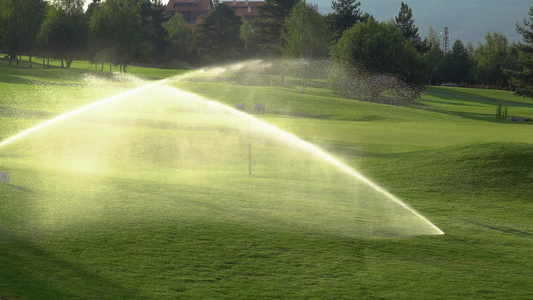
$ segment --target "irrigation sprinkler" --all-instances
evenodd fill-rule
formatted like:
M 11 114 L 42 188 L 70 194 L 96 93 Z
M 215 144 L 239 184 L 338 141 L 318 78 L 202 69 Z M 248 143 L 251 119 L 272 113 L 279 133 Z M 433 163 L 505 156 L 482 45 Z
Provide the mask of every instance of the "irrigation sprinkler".
M 0 182 L 8 183 L 9 181 L 9 172 L 0 172 Z
M 265 112 L 265 103 L 255 103 L 254 108 L 254 113 L 257 114 L 264 114 Z

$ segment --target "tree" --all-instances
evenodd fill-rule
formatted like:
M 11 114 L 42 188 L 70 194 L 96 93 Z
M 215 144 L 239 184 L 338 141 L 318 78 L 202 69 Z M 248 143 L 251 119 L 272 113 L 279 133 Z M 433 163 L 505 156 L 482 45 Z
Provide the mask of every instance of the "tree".
M 166 41 L 170 44 L 167 49 L 165 55 L 166 59 L 171 61 L 186 60 L 190 60 L 196 50 L 195 48 L 193 31 L 187 24 L 181 14 L 176 13 L 173 17 L 163 24 L 163 27 L 167 33 Z
M 165 31 L 163 25 L 168 19 L 165 11 L 165 7 L 160 0 L 153 0 L 151 1 L 142 1 L 139 5 L 141 24 L 141 39 L 143 44 L 142 47 L 145 51 L 139 59 L 150 62 L 154 61 L 159 62 L 163 61 L 165 50 L 167 44 Z
M 470 58 L 470 55 L 467 49 L 464 45 L 460 40 L 456 40 L 453 45 L 451 51 L 451 57 L 453 65 L 452 74 L 453 81 L 458 82 L 466 82 L 468 78 L 469 72 L 472 66 L 472 62 Z
M 526 19 L 523 20 L 523 26 L 517 23 L 516 28 L 523 38 L 522 42 L 518 43 L 518 62 L 522 70 L 505 69 L 505 73 L 509 78 L 510 83 L 516 87 L 516 95 L 533 98 L 533 6 L 529 10 L 529 21 Z
M 73 16 L 79 16 L 83 14 L 84 12 L 84 5 L 85 1 L 83 0 L 53 0 L 52 3 L 54 5 L 65 12 L 67 14 Z
M 298 76 L 302 77 L 302 92 L 305 93 L 306 87 L 315 67 L 312 61 L 318 59 L 327 57 L 328 53 L 330 34 L 323 17 L 317 12 L 311 8 L 304 2 L 300 2 L 295 5 L 290 15 L 287 19 L 283 26 L 282 37 L 285 43 L 283 51 L 283 56 L 287 58 L 298 58 L 305 59 L 296 64 Z
M 258 15 L 253 24 L 254 28 L 252 39 L 259 47 L 264 55 L 269 56 L 281 56 L 283 47 L 283 42 L 281 38 L 281 33 L 283 24 L 290 13 L 295 4 L 296 4 L 302 0 L 265 0 L 265 2 L 258 6 Z
M 85 42 L 86 34 L 86 26 L 82 10 L 78 7 L 74 6 L 75 3 L 64 1 L 57 1 L 48 7 L 45 19 L 40 29 L 37 39 L 42 57 L 61 59 L 62 68 L 64 65 L 64 60 L 66 60 L 66 67 L 69 68 L 75 57 L 80 57 Z
M 335 60 L 344 62 L 372 73 L 385 73 L 397 76 L 405 82 L 409 84 L 420 85 L 425 81 L 427 65 L 424 60 L 412 45 L 412 44 L 404 39 L 400 30 L 394 25 L 390 23 L 379 23 L 375 21 L 370 21 L 366 23 L 359 23 L 345 32 L 337 44 L 332 48 L 331 55 Z
M 135 61 L 139 60 L 142 51 L 141 28 L 141 19 L 139 9 L 139 3 L 131 0 L 106 0 L 99 9 L 92 14 L 90 23 L 89 38 L 93 46 L 91 50 L 93 58 L 92 62 L 110 62 L 110 72 L 112 64 L 119 66 L 126 72 L 128 65 Z
M 427 77 L 427 64 L 411 43 L 404 38 L 400 30 L 393 23 L 379 23 L 375 21 L 370 21 L 366 23 L 359 23 L 344 32 L 336 45 L 332 47 L 331 55 L 338 64 L 347 66 L 352 70 L 366 74 L 377 81 L 371 83 L 371 101 L 382 101 L 383 92 L 388 89 L 396 90 L 388 86 L 386 82 L 392 82 L 392 77 L 400 80 L 403 84 L 420 90 Z
M 34 47 L 34 41 L 39 29 L 45 7 L 45 2 L 41 0 L 0 0 L 0 36 L 3 49 L 10 57 L 9 64 L 11 67 L 13 58 L 17 59 L 17 67 L 19 64 L 18 56 L 22 54 L 32 54 Z
M 424 43 L 428 50 L 424 53 L 424 57 L 425 57 L 428 63 L 428 84 L 432 84 L 435 78 L 436 72 L 444 56 L 444 52 L 442 50 L 440 46 L 440 38 L 436 33 L 433 28 L 430 27 L 429 32 L 429 36 L 425 39 Z
M 362 14 L 359 8 L 362 2 L 354 0 L 341 0 L 337 1 L 332 1 L 332 6 L 333 12 L 326 15 L 326 21 L 330 29 L 333 33 L 333 38 L 335 42 L 341 37 L 343 32 L 357 23 L 363 20 Z
M 231 8 L 223 3 L 218 5 L 197 25 L 196 31 L 197 35 L 196 38 L 199 53 L 205 61 L 210 63 L 217 62 L 225 62 L 238 58 L 243 48 L 243 43 L 239 36 L 242 23 L 241 18 L 235 14 Z
M 240 33 L 239 35 L 244 44 L 244 46 L 243 53 L 245 57 L 252 57 L 256 55 L 260 52 L 259 46 L 257 44 L 253 39 L 253 28 L 252 24 L 245 19 L 243 17 L 242 21 L 243 23 L 240 29 Z
M 317 12 L 307 6 L 303 1 L 295 5 L 290 15 L 287 19 L 283 26 L 282 39 L 285 45 L 283 49 L 283 56 L 291 58 L 305 58 L 309 59 L 324 58 L 328 56 L 328 42 L 330 37 L 330 33 L 322 16 Z
M 395 22 L 396 26 L 400 29 L 403 35 L 407 40 L 414 41 L 419 39 L 418 28 L 414 24 L 413 16 L 411 8 L 409 8 L 407 4 L 401 1 L 401 6 L 400 11 L 397 17 L 395 17 Z
M 395 17 L 395 23 L 397 27 L 401 30 L 404 37 L 411 42 L 420 53 L 423 54 L 429 50 L 429 45 L 423 43 L 418 33 L 418 28 L 414 24 L 413 15 L 411 10 L 406 3 L 402 2 L 401 5 L 400 11 L 397 17 Z
M 507 79 L 503 70 L 505 68 L 509 68 L 511 63 L 509 59 L 508 51 L 509 47 L 507 38 L 503 34 L 496 32 L 492 34 L 488 33 L 485 37 L 485 44 L 479 44 L 477 48 L 474 50 L 473 55 L 476 62 L 475 73 L 477 81 L 489 85 L 496 85 L 502 87 L 507 85 Z

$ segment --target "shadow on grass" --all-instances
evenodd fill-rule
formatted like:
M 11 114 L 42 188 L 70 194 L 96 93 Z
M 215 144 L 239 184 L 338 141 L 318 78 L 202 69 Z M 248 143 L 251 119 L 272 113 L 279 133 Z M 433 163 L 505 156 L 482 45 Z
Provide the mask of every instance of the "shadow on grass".
M 529 237 L 533 236 L 533 233 L 528 232 L 507 227 L 501 226 L 483 224 L 472 221 L 469 222 L 472 223 L 472 224 L 486 228 L 508 234 L 516 235 L 529 236 Z
M 0 117 L 12 118 L 23 119 L 51 119 L 57 115 L 49 112 L 31 110 L 25 109 L 0 106 Z
M 24 241 L 14 236 L 0 230 L 0 285 L 0 297 L 8 299 L 56 299 L 61 298 L 84 299 L 119 299 L 138 298 L 135 292 L 98 275 L 98 274 L 49 252 L 41 247 L 28 241 Z

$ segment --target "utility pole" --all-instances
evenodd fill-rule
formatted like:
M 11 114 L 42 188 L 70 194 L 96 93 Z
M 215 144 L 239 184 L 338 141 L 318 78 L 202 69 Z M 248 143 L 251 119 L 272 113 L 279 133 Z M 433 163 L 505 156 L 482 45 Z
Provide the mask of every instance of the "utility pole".
M 451 27 L 444 27 L 444 31 L 440 33 L 443 35 L 443 50 L 445 54 L 449 52 L 449 43 L 450 39 L 451 39 L 449 35 L 449 30 L 450 32 Z

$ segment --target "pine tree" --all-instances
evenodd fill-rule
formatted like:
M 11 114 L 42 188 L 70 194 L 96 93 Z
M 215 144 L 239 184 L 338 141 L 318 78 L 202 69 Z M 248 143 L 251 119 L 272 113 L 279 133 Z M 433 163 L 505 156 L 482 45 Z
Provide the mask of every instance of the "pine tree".
M 332 1 L 332 6 L 333 12 L 326 15 L 326 21 L 330 29 L 333 33 L 333 37 L 336 42 L 339 39 L 344 31 L 352 27 L 357 23 L 363 21 L 362 13 L 359 8 L 362 2 L 354 0 L 340 0 L 338 1 Z
M 218 5 L 206 16 L 202 20 L 197 26 L 196 31 L 197 44 L 199 53 L 207 63 L 219 63 L 233 60 L 239 57 L 244 46 L 243 42 L 240 38 L 240 28 L 242 25 L 242 21 L 240 17 L 235 15 L 234 11 L 227 5 L 223 3 Z
M 523 36 L 523 42 L 519 43 L 518 46 L 519 55 L 518 60 L 519 64 L 522 69 L 521 71 L 513 70 L 505 70 L 506 75 L 510 77 L 510 83 L 516 87 L 516 95 L 533 98 L 533 6 L 529 10 L 529 21 L 524 19 L 522 27 L 518 22 L 516 26 L 518 32 Z
M 401 30 L 404 37 L 409 40 L 413 41 L 419 39 L 418 28 L 414 24 L 413 15 L 411 10 L 406 3 L 402 2 L 401 7 L 399 14 L 395 19 L 395 23 L 397 27 Z
M 303 0 L 266 0 L 262 5 L 258 6 L 258 15 L 254 22 L 254 29 L 252 39 L 259 47 L 264 55 L 277 56 L 281 56 L 283 47 L 283 41 L 281 37 L 282 27 L 286 19 L 290 14 L 294 5 Z

